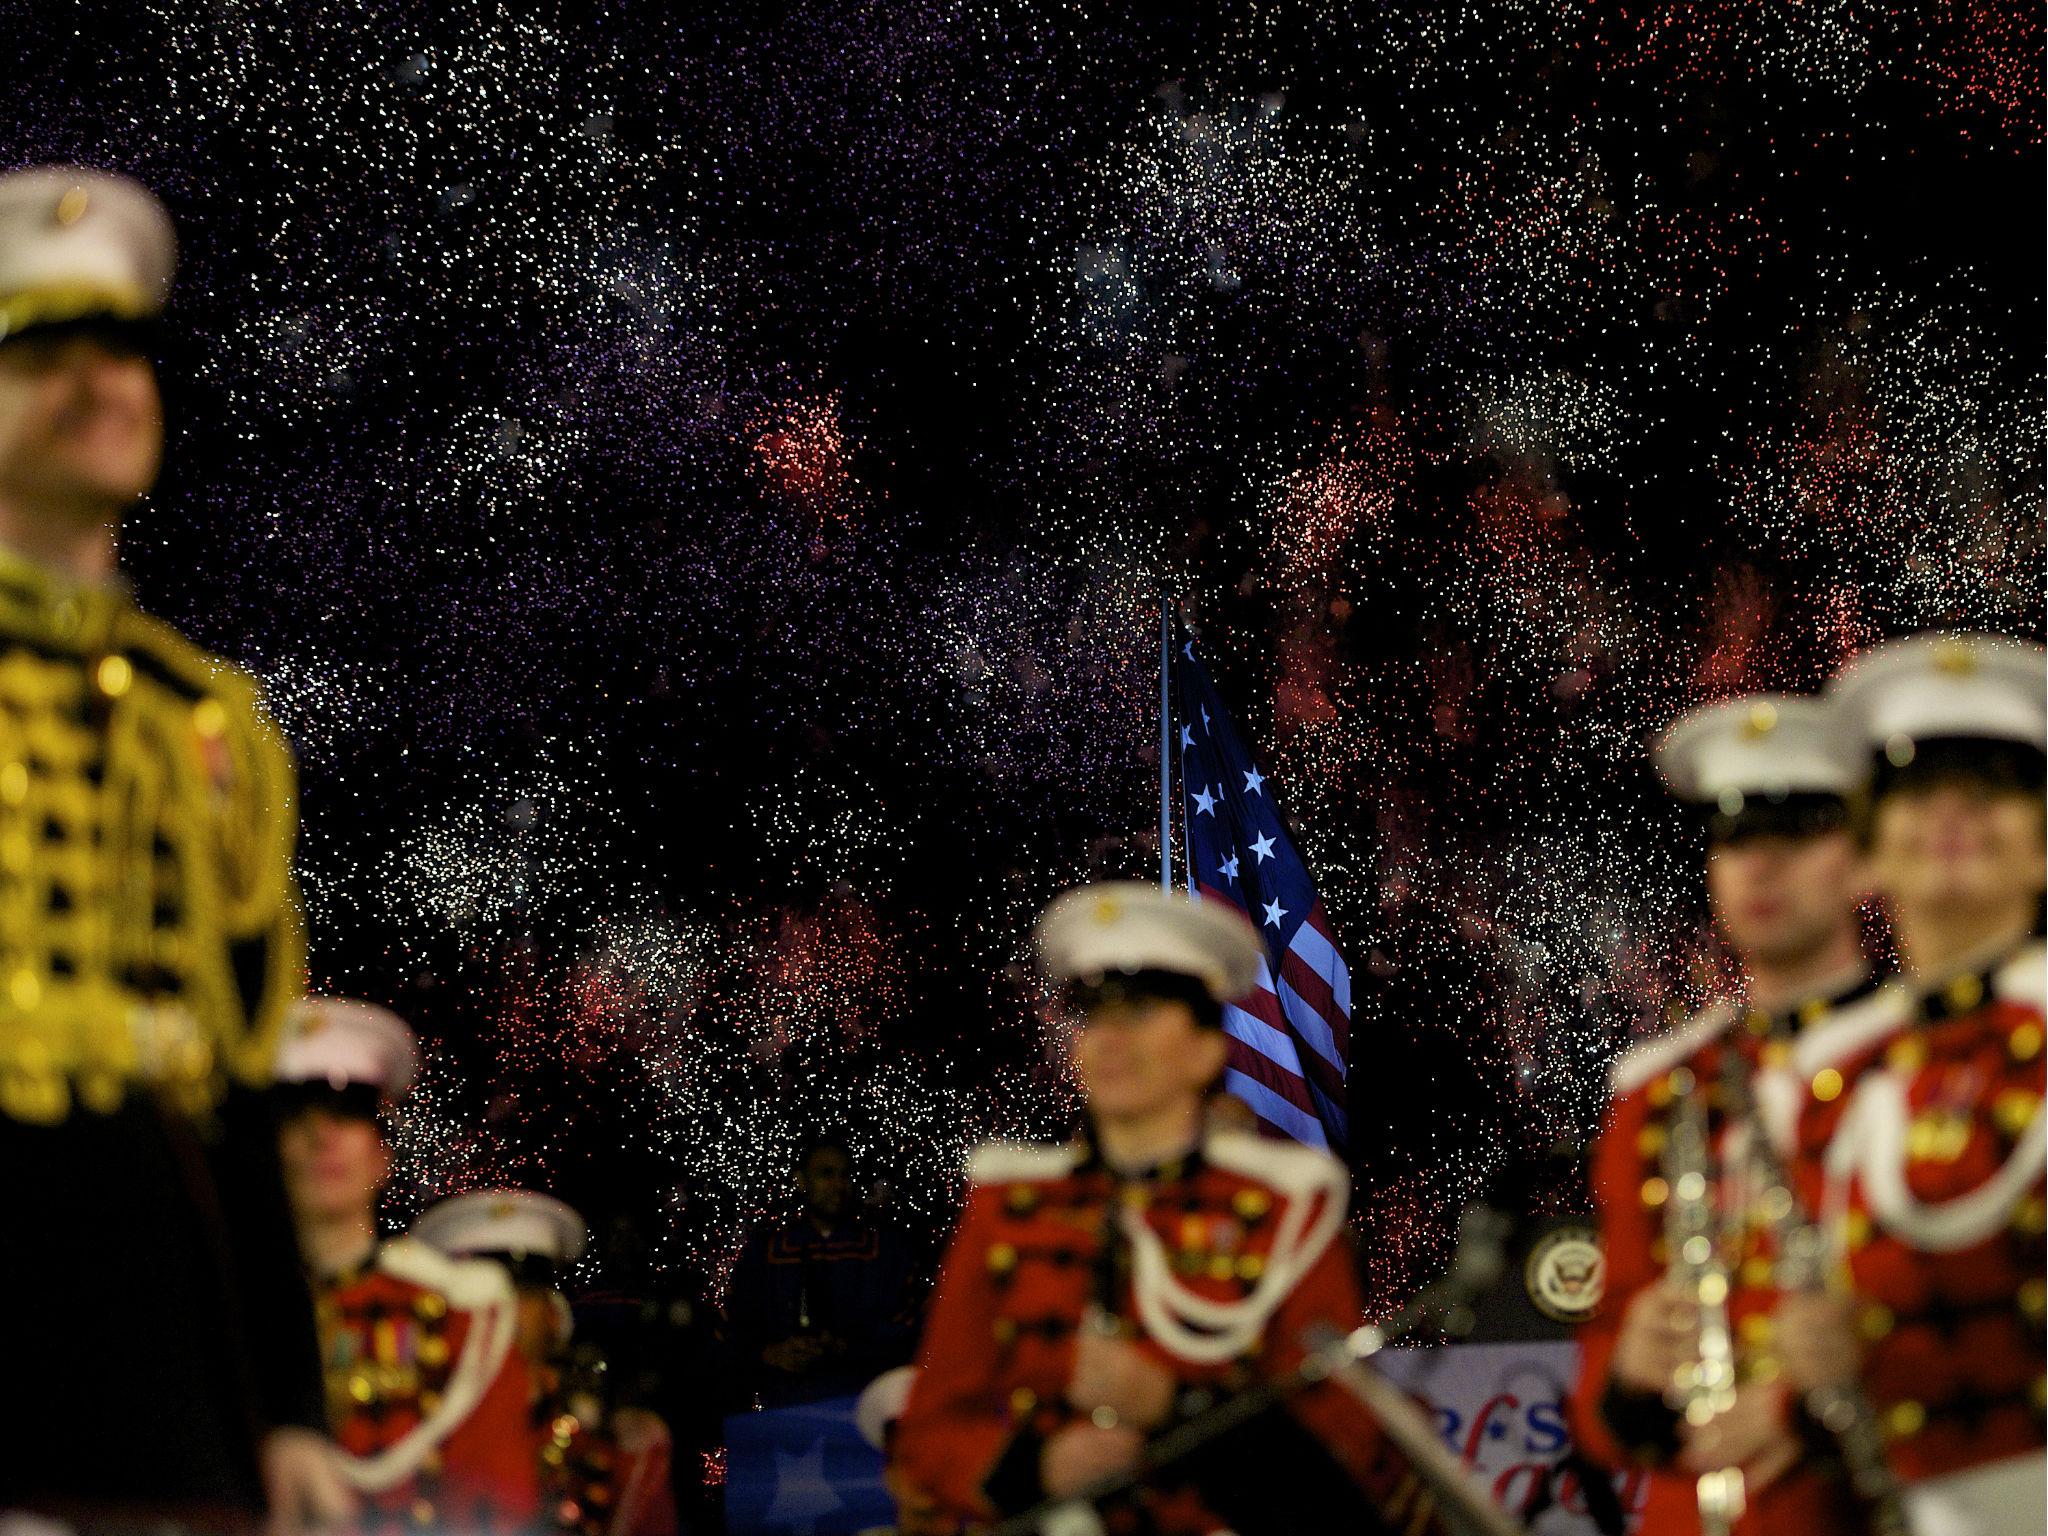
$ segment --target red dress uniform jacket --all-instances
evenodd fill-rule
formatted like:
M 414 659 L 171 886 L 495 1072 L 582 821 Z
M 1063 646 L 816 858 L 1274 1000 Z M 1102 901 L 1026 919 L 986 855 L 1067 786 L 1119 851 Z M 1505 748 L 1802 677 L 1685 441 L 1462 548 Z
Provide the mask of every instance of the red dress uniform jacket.
M 371 1512 L 366 1527 L 493 1531 L 529 1524 L 540 1512 L 540 1447 L 532 1419 L 530 1379 L 515 1348 L 516 1305 L 510 1281 L 502 1267 L 488 1261 L 451 1259 L 409 1238 L 382 1245 L 369 1269 L 325 1284 L 316 1300 L 334 1437 L 346 1455 L 342 1469 Z
M 1640 1397 L 1611 1382 L 1612 1357 L 1628 1307 L 1645 1288 L 1658 1283 L 1671 1265 L 1663 1227 L 1671 1194 L 1662 1159 L 1679 1096 L 1687 1087 L 1706 1098 L 1709 1145 L 1717 1175 L 1713 1198 L 1726 1237 L 1721 1256 L 1729 1272 L 1728 1306 L 1739 1386 L 1763 1388 L 1777 1375 L 1774 1339 L 1776 1241 L 1753 1178 L 1739 1169 L 1743 1141 L 1757 1133 L 1754 1117 L 1732 1126 L 1722 1080 L 1729 1052 L 1739 1053 L 1751 1076 L 1765 1059 L 1785 1053 L 1785 1040 L 1827 1013 L 1828 999 L 1779 1016 L 1716 1006 L 1668 1037 L 1637 1047 L 1615 1064 L 1612 1118 L 1593 1150 L 1592 1181 L 1607 1266 L 1600 1314 L 1579 1331 L 1580 1368 L 1569 1411 L 1577 1444 L 1594 1460 L 1617 1469 L 1645 1469 L 1640 1536 L 1694 1536 L 1700 1529 L 1696 1474 L 1677 1463 L 1678 1416 L 1659 1399 Z M 1823 1437 L 1788 1400 L 1786 1422 L 1814 1442 L 1814 1454 L 1777 1479 L 1749 1489 L 1736 1536 L 1856 1536 L 1870 1529 Z
M 1037 1454 L 1044 1441 L 1079 1416 L 1064 1398 L 1073 1370 L 1076 1330 L 1105 1287 L 1105 1239 L 1122 1204 L 1132 1215 L 1129 1272 L 1116 1274 L 1113 1310 L 1128 1337 L 1179 1379 L 1186 1409 L 1296 1366 L 1305 1352 L 1304 1334 L 1320 1326 L 1346 1333 L 1362 1320 L 1356 1278 L 1340 1230 L 1347 1191 L 1342 1169 L 1323 1153 L 1231 1132 L 1212 1132 L 1195 1155 L 1156 1171 L 1150 1182 L 1122 1185 L 1097 1161 L 1072 1148 L 987 1147 L 977 1155 L 966 1213 L 947 1256 L 923 1337 L 917 1376 L 892 1446 L 893 1472 L 936 1501 L 940 1517 L 967 1524 L 1015 1512 L 1038 1499 Z M 1385 1515 L 1427 1522 L 1417 1481 L 1369 1414 L 1342 1390 L 1325 1384 L 1294 1400 L 1291 1409 Z M 1190 1494 L 1154 1500 L 1146 1516 L 1155 1530 L 1177 1532 L 1215 1531 L 1224 1524 Z M 1184 1305 L 1164 1300 L 1169 1282 L 1183 1294 L 1225 1307 L 1213 1317 L 1227 1336 L 1213 1345 L 1190 1344 Z
M 2044 1440 L 2044 1178 L 2044 951 L 2036 941 L 2008 960 L 1915 998 L 1898 986 L 1840 1015 L 1798 1042 L 1781 1091 L 1795 1105 L 1802 1167 L 1812 1171 L 1811 1197 L 1831 1216 L 1858 1299 L 1865 1350 L 1863 1381 L 1887 1442 L 1887 1460 L 1908 1490 L 2002 1461 L 2040 1456 Z

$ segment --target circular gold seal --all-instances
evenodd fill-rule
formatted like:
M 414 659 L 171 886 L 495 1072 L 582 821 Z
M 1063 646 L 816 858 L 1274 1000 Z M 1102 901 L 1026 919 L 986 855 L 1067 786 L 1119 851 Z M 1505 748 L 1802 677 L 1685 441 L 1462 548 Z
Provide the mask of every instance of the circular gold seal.
M 1565 1323 L 1580 1323 L 1597 1314 L 1604 1291 L 1604 1256 L 1593 1228 L 1583 1225 L 1566 1225 L 1549 1232 L 1532 1248 L 1525 1267 L 1525 1286 L 1532 1304 L 1546 1317 Z

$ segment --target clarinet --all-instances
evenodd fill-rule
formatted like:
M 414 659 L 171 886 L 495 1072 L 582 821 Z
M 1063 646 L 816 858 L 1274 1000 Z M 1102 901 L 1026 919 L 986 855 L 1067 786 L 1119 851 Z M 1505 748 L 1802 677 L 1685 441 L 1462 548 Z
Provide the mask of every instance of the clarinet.
M 1666 1143 L 1663 1164 L 1668 1187 L 1665 1232 L 1675 1272 L 1696 1302 L 1698 1323 L 1695 1359 L 1674 1374 L 1675 1403 L 1688 1423 L 1700 1428 L 1728 1410 L 1735 1400 L 1735 1361 L 1727 1302 L 1731 1283 L 1719 1250 L 1706 1102 L 1690 1070 L 1681 1067 L 1671 1077 L 1677 1103 Z M 1728 1536 L 1746 1506 L 1742 1469 L 1728 1466 L 1701 1473 L 1696 1481 L 1696 1498 L 1703 1536 Z
M 1746 1061 L 1738 1050 L 1727 1052 L 1723 1075 L 1731 1113 L 1749 1120 L 1751 1156 L 1770 1184 L 1763 1207 L 1777 1216 L 1773 1224 L 1779 1243 L 1773 1278 L 1781 1291 L 1821 1290 L 1827 1277 L 1825 1232 L 1804 1206 L 1751 1102 Z M 1887 1459 L 1876 1415 L 1860 1383 L 1854 1380 L 1814 1387 L 1803 1399 L 1807 1413 L 1830 1434 L 1854 1492 L 1869 1508 L 1874 1536 L 1909 1536 L 1903 1491 Z

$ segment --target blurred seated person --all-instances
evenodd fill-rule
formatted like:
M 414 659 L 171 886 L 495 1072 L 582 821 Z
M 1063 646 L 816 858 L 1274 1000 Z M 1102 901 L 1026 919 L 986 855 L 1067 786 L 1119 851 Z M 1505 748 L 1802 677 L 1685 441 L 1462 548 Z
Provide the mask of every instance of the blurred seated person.
M 792 1220 L 761 1225 L 746 1240 L 731 1280 L 728 1333 L 745 1382 L 766 1407 L 856 1394 L 879 1373 L 908 1359 L 914 1345 L 914 1319 L 905 1252 L 900 1238 L 867 1219 L 854 1199 L 852 1160 L 844 1143 L 822 1137 L 802 1148 L 796 1170 L 802 1209 Z
M 587 1245 L 587 1226 L 577 1210 L 546 1194 L 521 1188 L 469 1192 L 442 1200 L 420 1216 L 412 1235 L 451 1257 L 496 1262 L 511 1278 L 518 1296 L 517 1348 L 527 1365 L 532 1386 L 530 1421 L 539 1470 L 557 1526 L 584 1536 L 674 1536 L 678 1522 L 669 1483 L 670 1433 L 656 1413 L 618 1402 L 610 1364 L 594 1345 L 574 1340 L 572 1312 L 562 1286 Z

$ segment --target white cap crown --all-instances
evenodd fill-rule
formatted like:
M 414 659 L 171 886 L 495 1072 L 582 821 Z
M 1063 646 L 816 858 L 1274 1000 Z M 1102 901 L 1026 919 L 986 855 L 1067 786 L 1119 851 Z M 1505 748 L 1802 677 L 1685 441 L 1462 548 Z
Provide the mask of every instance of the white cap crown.
M 1153 970 L 1188 976 L 1201 982 L 1218 1002 L 1233 1002 L 1254 990 L 1265 951 L 1261 938 L 1237 912 L 1217 903 L 1200 901 L 1143 882 L 1115 881 L 1077 887 L 1056 898 L 1041 915 L 1036 931 L 1043 972 L 1054 978 L 1090 980 L 1109 975 Z
M 292 1006 L 275 1062 L 275 1077 L 281 1083 L 324 1083 L 337 1089 L 351 1085 L 373 1085 L 389 1100 L 401 1097 L 417 1077 L 418 1051 L 412 1030 L 396 1014 L 375 1004 L 355 999 L 308 996 Z
M 1834 712 L 1823 699 L 1760 693 L 1691 710 L 1671 725 L 1653 748 L 1653 759 L 1674 795 L 1689 802 L 1717 806 L 1731 815 L 1749 800 L 1813 794 L 1846 796 L 1858 787 L 1865 769 L 1861 753 L 1843 738 Z
M 39 167 L 0 175 L 0 339 L 40 325 L 101 317 L 127 321 L 154 318 L 166 307 L 176 261 L 176 238 L 168 213 L 149 191 L 128 178 L 76 167 Z

